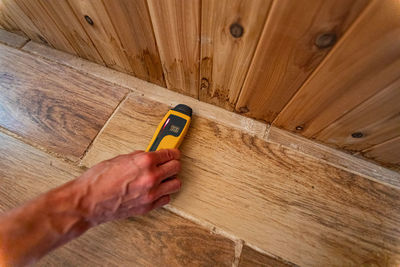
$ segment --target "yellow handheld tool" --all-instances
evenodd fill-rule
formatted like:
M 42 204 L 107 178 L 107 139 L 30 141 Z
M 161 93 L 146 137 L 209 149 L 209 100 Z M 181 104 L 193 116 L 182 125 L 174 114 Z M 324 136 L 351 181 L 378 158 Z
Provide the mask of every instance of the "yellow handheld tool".
M 178 148 L 186 134 L 190 124 L 192 113 L 192 109 L 186 105 L 180 104 L 168 111 L 158 126 L 156 131 L 153 136 L 151 141 L 146 150 L 146 152 L 151 151 L 156 151 L 161 149 Z

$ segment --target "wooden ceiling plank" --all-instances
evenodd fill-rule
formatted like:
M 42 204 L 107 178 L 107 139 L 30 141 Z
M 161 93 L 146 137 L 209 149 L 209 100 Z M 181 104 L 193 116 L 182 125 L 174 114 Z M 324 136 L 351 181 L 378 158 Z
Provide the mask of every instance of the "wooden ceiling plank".
M 51 18 L 46 20 L 44 23 L 47 24 L 51 23 L 51 19 L 55 25 L 59 30 L 72 46 L 78 55 L 84 58 L 95 62 L 100 64 L 104 64 L 102 57 L 99 53 L 91 40 L 75 15 L 72 9 L 66 0 L 39 0 L 35 2 L 29 1 L 33 4 L 30 5 L 41 5 L 45 11 L 41 11 L 40 15 L 44 20 L 47 16 Z
M 329 52 L 336 39 L 340 39 L 347 29 L 365 7 L 368 2 L 367 0 L 353 1 L 344 0 L 336 1 L 315 0 L 311 1 L 307 0 L 294 1 L 287 0 L 274 1 L 263 32 L 247 75 L 236 107 L 237 111 L 254 118 L 272 122 L 296 92 Z M 327 41 L 327 47 L 317 47 L 316 40 L 325 34 L 333 38 L 331 42 Z
M 2 0 L 1 5 L 2 3 L 2 11 L 0 12 L 5 12 L 5 14 L 8 14 L 19 28 L 32 40 L 36 41 L 37 42 L 44 43 L 43 35 L 28 15 L 23 12 L 23 11 L 16 2 L 15 0 L 8 0 L 6 1 Z M 52 44 L 47 44 L 50 45 Z
M 369 148 L 361 152 L 362 155 L 366 157 L 382 163 L 382 164 L 395 169 L 400 170 L 399 165 L 400 167 L 400 136 L 398 136 L 387 141 Z
M 68 0 L 68 2 L 85 30 L 99 53 L 108 67 L 124 72 L 132 74 L 134 73 L 118 37 L 113 25 L 101 0 L 86 1 L 76 0 Z
M 199 98 L 200 100 L 220 106 L 229 110 L 233 110 L 238 97 L 257 44 L 263 28 L 270 5 L 271 1 L 257 0 L 243 0 L 237 1 L 223 0 L 219 1 L 209 0 L 202 0 L 201 39 L 200 85 Z
M 104 0 L 103 2 L 111 20 L 120 39 L 121 45 L 125 53 L 132 68 L 134 75 L 139 78 L 156 84 L 161 86 L 165 86 L 165 82 L 162 69 L 160 56 L 157 47 L 155 37 L 153 31 L 149 13 L 146 2 L 146 0 L 138 0 L 134 1 L 128 0 Z
M 357 151 L 361 151 L 390 139 L 400 134 L 400 78 L 372 97 L 359 105 L 339 119 L 331 124 L 316 135 L 316 139 L 334 146 L 348 150 Z M 351 136 L 356 133 L 362 133 L 362 138 L 355 138 Z
M 348 112 L 378 92 L 382 90 L 399 77 L 400 61 L 400 36 L 399 32 L 400 26 L 400 2 L 394 1 L 377 1 L 372 2 L 325 59 L 274 121 L 275 125 L 291 131 L 298 129 L 298 132 L 307 137 L 311 137 Z
M 148 5 L 154 31 L 159 51 L 167 87 L 168 89 L 182 93 L 198 99 L 199 80 L 200 38 L 200 0 L 183 1 L 175 0 L 167 0 L 163 1 L 155 0 L 148 0 Z

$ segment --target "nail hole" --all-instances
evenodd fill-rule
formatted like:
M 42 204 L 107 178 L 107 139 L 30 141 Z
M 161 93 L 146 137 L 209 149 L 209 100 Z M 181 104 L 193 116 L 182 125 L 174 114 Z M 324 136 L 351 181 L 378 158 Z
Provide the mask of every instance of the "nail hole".
M 354 138 L 362 138 L 364 136 L 363 133 L 359 132 L 355 132 L 350 135 Z
M 297 126 L 295 129 L 298 131 L 302 131 L 304 129 L 303 126 Z
M 315 41 L 315 45 L 319 48 L 327 48 L 333 46 L 335 43 L 337 38 L 335 33 L 326 33 L 318 35 Z
M 240 107 L 239 110 L 240 113 L 245 113 L 249 112 L 249 111 L 248 107 L 244 106 L 246 107 Z
M 230 31 L 231 35 L 235 38 L 239 38 L 243 35 L 244 31 L 243 27 L 239 24 L 237 23 L 233 23 L 230 27 Z
M 84 16 L 84 17 L 88 24 L 93 25 L 94 23 L 92 19 L 87 15 Z
M 38 35 L 38 37 L 43 43 L 48 44 L 47 40 L 42 36 L 40 35 Z

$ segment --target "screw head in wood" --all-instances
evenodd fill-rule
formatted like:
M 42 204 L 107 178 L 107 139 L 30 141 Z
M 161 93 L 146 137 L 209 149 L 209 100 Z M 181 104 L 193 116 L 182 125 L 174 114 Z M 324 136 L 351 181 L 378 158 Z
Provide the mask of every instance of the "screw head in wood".
M 364 136 L 362 132 L 355 132 L 350 135 L 354 138 L 362 138 Z
M 302 131 L 304 129 L 303 126 L 299 126 L 301 125 L 295 127 L 297 128 L 294 128 L 298 131 Z
M 239 38 L 243 35 L 244 31 L 243 27 L 238 23 L 232 23 L 230 27 L 230 31 L 231 35 L 235 38 Z
M 327 48 L 333 46 L 336 42 L 336 40 L 337 38 L 335 33 L 325 33 L 318 35 L 316 39 L 315 40 L 315 45 L 319 48 L 324 49 L 322 48 Z
M 93 25 L 94 23 L 92 19 L 87 15 L 84 16 L 84 17 L 88 24 Z

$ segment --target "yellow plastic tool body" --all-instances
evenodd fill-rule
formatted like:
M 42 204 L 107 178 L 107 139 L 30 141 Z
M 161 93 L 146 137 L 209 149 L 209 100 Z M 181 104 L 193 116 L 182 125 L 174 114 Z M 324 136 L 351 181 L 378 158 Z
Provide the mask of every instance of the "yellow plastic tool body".
M 153 136 L 145 152 L 152 151 L 157 151 L 163 149 L 178 148 L 182 142 L 186 134 L 190 124 L 191 117 L 178 111 L 173 110 L 169 110 L 162 120 L 158 126 L 156 131 Z M 167 129 L 168 127 L 168 131 L 166 135 L 163 135 Z M 157 142 L 157 144 L 154 143 Z

